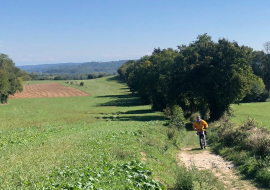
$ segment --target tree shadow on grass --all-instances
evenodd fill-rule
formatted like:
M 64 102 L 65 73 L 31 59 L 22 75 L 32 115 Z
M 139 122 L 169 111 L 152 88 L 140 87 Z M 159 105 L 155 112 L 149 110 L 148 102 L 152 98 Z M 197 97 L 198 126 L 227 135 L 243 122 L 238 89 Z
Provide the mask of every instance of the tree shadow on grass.
M 99 104 L 98 107 L 101 106 L 110 106 L 125 107 L 137 106 L 141 105 L 140 100 L 136 98 L 132 98 L 134 99 L 128 99 L 124 100 L 122 99 L 114 100 Z
M 138 110 L 131 110 L 123 112 L 118 112 L 117 115 L 111 116 L 101 117 L 106 120 L 125 121 L 146 121 L 161 120 L 165 120 L 165 116 L 151 115 L 145 115 L 148 114 L 155 113 L 155 111 L 148 109 L 142 109 Z M 140 97 L 137 96 L 133 94 L 125 94 L 123 95 L 113 95 L 97 96 L 97 98 L 106 98 L 111 99 L 110 101 L 103 103 L 99 104 L 97 107 L 115 106 L 124 107 L 140 106 L 142 105 Z M 135 114 L 133 115 L 130 114 Z
M 126 87 L 124 88 L 120 88 L 120 90 L 129 90 L 131 88 Z
M 127 111 L 121 114 L 142 114 L 155 113 L 155 111 L 151 110 L 130 110 L 132 111 Z
M 123 116 L 115 117 L 111 116 L 107 116 L 105 117 L 101 117 L 106 120 L 121 121 L 141 121 L 145 122 L 150 121 L 154 121 L 158 120 L 159 121 L 164 120 L 164 117 L 162 116 Z
M 119 83 L 127 83 L 125 81 L 120 78 L 120 76 L 115 76 L 105 79 L 108 81 L 115 81 Z
M 128 95 L 111 95 L 101 96 L 97 96 L 97 98 L 110 98 L 115 99 L 104 103 L 99 104 L 98 106 L 115 106 L 124 107 L 137 106 L 141 105 L 141 101 L 140 98 L 131 94 L 126 94 Z
M 111 95 L 97 96 L 97 98 L 111 98 L 122 99 L 135 98 L 139 98 L 139 97 L 132 94 L 124 94 L 120 95 Z

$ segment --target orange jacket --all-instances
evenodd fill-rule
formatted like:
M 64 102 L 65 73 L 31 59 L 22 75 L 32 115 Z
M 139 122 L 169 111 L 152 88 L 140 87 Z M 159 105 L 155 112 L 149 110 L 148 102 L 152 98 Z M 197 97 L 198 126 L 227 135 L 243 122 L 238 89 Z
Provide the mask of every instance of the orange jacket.
M 193 123 L 193 129 L 196 129 L 198 133 L 199 132 L 205 131 L 204 128 L 208 128 L 208 126 L 207 122 L 206 122 L 203 120 L 202 120 L 198 123 L 197 121 Z

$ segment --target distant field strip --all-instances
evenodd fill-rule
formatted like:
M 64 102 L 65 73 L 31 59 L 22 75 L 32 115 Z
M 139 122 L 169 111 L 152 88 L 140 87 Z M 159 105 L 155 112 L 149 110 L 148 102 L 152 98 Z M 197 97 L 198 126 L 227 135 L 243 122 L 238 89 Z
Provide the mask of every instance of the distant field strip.
M 82 96 L 87 96 L 91 95 L 81 90 L 70 87 L 68 87 L 61 85 L 57 83 L 46 83 L 48 84 L 43 84 L 25 85 L 23 86 L 23 90 L 21 93 L 17 93 L 13 96 L 9 96 L 10 99 L 29 98 L 33 98 L 52 97 L 63 97 Z

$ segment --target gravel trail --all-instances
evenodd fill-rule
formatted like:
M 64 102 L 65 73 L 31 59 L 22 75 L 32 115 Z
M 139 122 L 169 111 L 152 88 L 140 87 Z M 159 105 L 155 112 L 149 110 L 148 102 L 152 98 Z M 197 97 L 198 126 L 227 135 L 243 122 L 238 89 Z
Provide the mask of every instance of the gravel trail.
M 179 154 L 178 155 L 179 161 L 180 159 L 179 165 L 184 164 L 185 164 L 186 167 L 190 167 L 192 164 L 200 170 L 210 170 L 219 179 L 224 182 L 228 189 L 235 190 L 243 190 L 241 189 L 250 190 L 255 190 L 259 189 L 249 182 L 249 181 L 241 179 L 241 177 L 237 174 L 235 169 L 236 167 L 232 162 L 224 160 L 221 156 L 214 154 L 207 150 L 202 151 L 204 152 L 194 153 L 194 149 L 190 148 L 183 148 Z

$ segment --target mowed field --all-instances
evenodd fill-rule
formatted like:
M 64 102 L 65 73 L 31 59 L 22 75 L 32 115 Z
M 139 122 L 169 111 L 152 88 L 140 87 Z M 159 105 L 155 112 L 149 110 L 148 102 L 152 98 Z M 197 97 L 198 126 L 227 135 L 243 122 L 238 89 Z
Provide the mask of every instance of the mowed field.
M 23 91 L 21 92 L 19 92 L 14 95 L 9 96 L 9 99 L 28 98 L 33 98 L 52 97 L 62 97 L 81 96 L 88 96 L 89 94 L 81 90 L 74 88 L 61 85 L 57 83 L 46 83 L 44 84 L 39 84 L 27 85 L 23 85 Z
M 149 189 L 162 188 L 160 181 L 168 187 L 174 187 L 178 169 L 176 154 L 181 146 L 181 140 L 182 133 L 175 131 L 172 136 L 168 139 L 168 127 L 165 126 L 166 122 L 162 113 L 152 111 L 150 106 L 141 106 L 139 98 L 130 93 L 125 83 L 121 82 L 117 76 L 97 79 L 81 81 L 88 87 L 67 84 L 63 81 L 57 81 L 58 84 L 65 86 L 69 89 L 74 88 L 86 92 L 88 96 L 56 97 L 50 97 L 9 99 L 8 104 L 0 105 L 0 189 L 133 189 Z M 52 81 L 30 81 L 28 86 L 50 83 Z M 38 93 L 44 91 L 40 89 Z
M 242 103 L 238 105 L 236 104 L 231 106 L 233 107 L 235 117 L 232 117 L 231 120 L 236 123 L 241 124 L 248 120 L 246 119 L 248 118 L 253 119 L 260 125 L 268 128 L 269 130 L 270 128 L 270 102 L 259 102 L 255 103 Z

